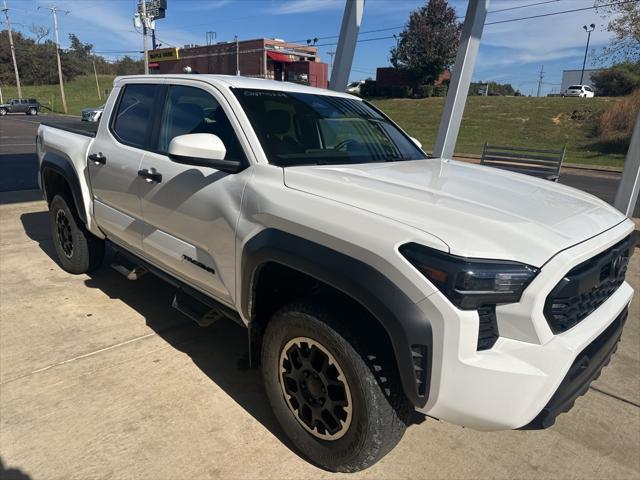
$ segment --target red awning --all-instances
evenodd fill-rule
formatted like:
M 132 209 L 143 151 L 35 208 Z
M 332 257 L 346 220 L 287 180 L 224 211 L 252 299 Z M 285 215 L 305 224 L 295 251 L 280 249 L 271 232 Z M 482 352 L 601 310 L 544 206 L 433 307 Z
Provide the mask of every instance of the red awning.
M 149 68 L 159 68 L 159 63 L 149 63 Z
M 292 60 L 290 55 L 272 51 L 267 51 L 267 53 L 268 57 L 275 61 L 285 63 L 293 63 L 293 60 Z

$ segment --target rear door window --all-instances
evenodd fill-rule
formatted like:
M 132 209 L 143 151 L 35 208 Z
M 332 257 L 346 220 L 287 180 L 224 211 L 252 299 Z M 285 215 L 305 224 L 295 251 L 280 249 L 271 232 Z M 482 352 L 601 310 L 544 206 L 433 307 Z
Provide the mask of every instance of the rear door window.
M 159 86 L 154 84 L 129 84 L 125 86 L 120 98 L 116 114 L 112 121 L 112 130 L 115 135 L 122 143 L 139 148 L 144 148 L 152 126 L 152 113 L 154 102 Z

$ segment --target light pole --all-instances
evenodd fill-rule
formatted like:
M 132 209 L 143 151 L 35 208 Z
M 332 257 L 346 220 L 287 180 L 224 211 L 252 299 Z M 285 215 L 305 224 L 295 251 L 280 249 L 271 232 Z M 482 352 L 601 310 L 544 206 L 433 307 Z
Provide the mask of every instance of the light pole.
M 585 24 L 583 28 L 588 34 L 588 35 L 583 63 L 580 80 L 580 84 L 582 85 L 584 73 L 585 68 L 589 45 L 591 32 L 595 30 L 596 25 L 592 23 L 588 28 Z

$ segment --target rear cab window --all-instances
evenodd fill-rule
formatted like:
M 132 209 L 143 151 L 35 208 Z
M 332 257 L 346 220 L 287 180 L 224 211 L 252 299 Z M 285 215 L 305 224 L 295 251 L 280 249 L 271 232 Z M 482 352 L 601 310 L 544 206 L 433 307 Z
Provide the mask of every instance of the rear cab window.
M 152 113 L 154 105 L 160 86 L 159 84 L 145 84 L 131 83 L 125 85 L 123 90 L 120 95 L 115 113 L 112 117 L 111 126 L 111 131 L 121 143 L 138 148 L 146 148 L 153 123 Z

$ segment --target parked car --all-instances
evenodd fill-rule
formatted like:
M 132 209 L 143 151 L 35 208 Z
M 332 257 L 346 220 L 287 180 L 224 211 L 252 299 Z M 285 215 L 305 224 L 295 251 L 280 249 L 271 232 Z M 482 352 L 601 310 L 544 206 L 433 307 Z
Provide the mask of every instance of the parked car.
M 11 99 L 8 103 L 0 104 L 0 116 L 6 115 L 10 113 L 24 113 L 28 115 L 37 115 L 41 107 L 40 103 L 35 99 L 31 98 L 29 99 Z
M 360 81 L 356 81 L 349 83 L 347 87 L 346 92 L 359 95 L 361 87 L 365 82 L 366 81 L 362 80 Z
M 171 305 L 204 327 L 225 317 L 246 328 L 250 365 L 261 365 L 266 395 L 285 434 L 313 463 L 330 470 L 351 472 L 367 468 L 388 453 L 400 440 L 414 411 L 479 430 L 550 428 L 558 414 L 568 411 L 610 360 L 623 329 L 633 291 L 624 276 L 633 247 L 634 223 L 604 201 L 570 187 L 512 172 L 427 156 L 413 139 L 377 108 L 348 94 L 275 81 L 237 76 L 197 75 L 155 75 L 117 78 L 95 133 L 42 124 L 37 131 L 38 179 L 48 204 L 55 249 L 61 267 L 74 275 L 89 272 L 101 266 L 106 244 L 117 250 L 116 268 L 132 280 L 148 270 L 177 288 Z
M 97 122 L 99 121 L 104 110 L 104 105 L 94 108 L 86 108 L 81 111 L 81 121 Z
M 580 97 L 591 98 L 595 96 L 595 93 L 591 86 L 585 85 L 570 85 L 566 90 L 562 96 L 569 97 Z

